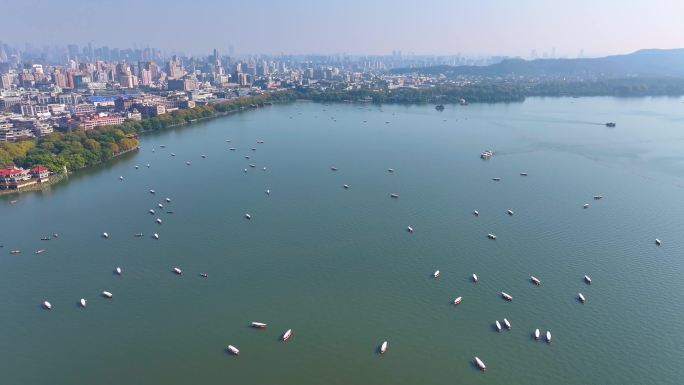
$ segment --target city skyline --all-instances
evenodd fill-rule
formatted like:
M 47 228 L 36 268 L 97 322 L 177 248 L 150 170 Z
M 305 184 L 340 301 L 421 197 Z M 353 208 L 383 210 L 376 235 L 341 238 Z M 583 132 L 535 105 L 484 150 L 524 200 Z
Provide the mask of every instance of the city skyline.
M 265 1 L 258 8 L 247 4 L 227 4 L 212 0 L 198 0 L 188 5 L 151 0 L 143 3 L 126 0 L 100 2 L 98 8 L 82 0 L 66 0 L 57 7 L 45 0 L 37 0 L 34 5 L 51 11 L 31 14 L 33 28 L 26 28 L 26 21 L 21 18 L 7 18 L 0 26 L 0 35 L 9 45 L 20 46 L 29 43 L 36 47 L 73 44 L 131 48 L 157 47 L 167 52 L 181 52 L 192 55 L 205 54 L 215 48 L 227 54 L 231 46 L 239 54 L 323 54 L 382 55 L 398 51 L 420 55 L 446 55 L 461 54 L 471 56 L 500 55 L 530 57 L 568 57 L 624 54 L 644 48 L 680 48 L 684 29 L 676 16 L 684 13 L 684 3 L 673 0 L 660 0 L 657 5 L 647 5 L 637 0 L 592 2 L 583 0 L 567 5 L 550 4 L 537 0 L 526 0 L 513 3 L 488 1 L 477 4 L 459 1 L 427 0 L 420 3 L 378 1 L 369 3 L 353 0 L 343 3 L 322 4 L 304 0 L 285 3 Z M 6 14 L 20 14 L 22 5 L 16 2 L 5 5 Z M 115 10 L 129 10 L 123 19 L 106 15 Z M 67 22 L 70 28 L 60 27 Z

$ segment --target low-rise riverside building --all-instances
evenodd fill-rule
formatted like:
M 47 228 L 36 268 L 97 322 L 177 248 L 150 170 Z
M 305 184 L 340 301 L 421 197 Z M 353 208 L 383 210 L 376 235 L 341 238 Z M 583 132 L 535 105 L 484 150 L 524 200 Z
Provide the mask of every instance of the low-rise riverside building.
M 83 129 L 88 130 L 101 126 L 111 126 L 121 124 L 125 121 L 125 117 L 119 116 L 97 116 L 99 117 L 94 117 L 90 119 L 86 119 L 82 121 L 81 125 Z
M 29 170 L 20 167 L 10 166 L 11 167 L 0 168 L 0 190 L 20 189 L 38 183 L 44 183 L 49 182 L 49 170 L 42 166 L 36 166 Z

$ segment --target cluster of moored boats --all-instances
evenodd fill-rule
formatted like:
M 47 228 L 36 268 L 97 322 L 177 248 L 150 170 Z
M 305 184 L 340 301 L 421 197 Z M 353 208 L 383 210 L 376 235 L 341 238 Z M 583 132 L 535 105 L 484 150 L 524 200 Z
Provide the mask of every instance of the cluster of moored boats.
M 497 332 L 512 330 L 512 324 L 506 317 L 501 320 L 495 320 L 493 326 Z M 284 342 L 289 340 L 293 335 L 292 329 L 287 329 L 280 335 L 280 340 Z M 388 340 L 380 343 L 377 349 L 378 354 L 385 354 L 388 349 Z M 249 326 L 256 329 L 267 329 L 267 323 L 252 321 Z M 476 366 L 483 371 L 487 368 L 484 362 L 476 355 L 473 361 Z M 226 351 L 233 355 L 239 355 L 240 351 L 235 345 L 228 345 Z M 491 150 L 485 150 L 479 155 L 483 159 L 490 159 L 495 153 Z M 509 302 L 513 301 L 513 296 L 502 290 L 499 294 L 502 299 Z M 532 334 L 533 338 L 538 341 L 543 338 L 541 331 L 537 327 Z M 52 310 L 54 305 L 45 299 L 42 305 L 46 310 Z M 541 280 L 535 276 L 530 276 L 530 280 L 534 285 L 541 286 Z M 113 294 L 108 291 L 102 291 L 101 296 L 106 299 L 113 299 Z M 180 267 L 174 266 L 171 271 L 180 277 L 183 273 Z M 453 305 L 460 305 L 463 301 L 463 296 L 457 296 L 453 301 Z M 552 339 L 551 332 L 547 330 L 544 337 L 547 343 L 551 343 Z M 120 266 L 116 266 L 113 272 L 118 276 L 123 275 L 123 270 Z M 86 308 L 88 303 L 84 297 L 77 301 L 82 308 Z M 579 292 L 577 298 L 579 302 L 585 303 L 586 299 L 583 293 Z M 472 283 L 476 283 L 480 280 L 474 272 L 471 276 Z M 439 278 L 441 274 L 440 269 L 432 273 L 432 278 Z M 586 274 L 583 281 L 588 285 L 592 283 L 591 278 Z M 487 239 L 496 240 L 497 236 L 492 233 L 487 233 Z M 410 233 L 414 233 L 414 228 L 408 225 L 405 230 Z M 390 197 L 395 199 L 399 198 L 399 193 L 391 193 Z M 509 209 L 505 212 L 511 217 L 515 214 L 513 210 Z M 245 213 L 244 218 L 248 220 L 252 219 L 251 213 Z M 164 209 L 164 203 L 157 203 L 157 209 Z M 102 232 L 102 237 L 107 239 L 111 236 L 106 232 Z M 592 198 L 598 200 L 603 199 L 603 195 L 597 195 Z M 156 215 L 155 209 L 149 209 L 148 214 Z M 156 218 L 155 222 L 161 226 L 162 218 Z M 474 217 L 480 215 L 479 210 L 473 210 Z M 656 237 L 655 242 L 659 247 L 662 241 Z M 150 188 L 149 193 L 154 196 L 157 192 Z M 144 237 L 143 233 L 135 233 L 135 237 Z M 349 184 L 343 184 L 343 189 L 350 189 Z M 159 235 L 155 233 L 151 236 L 155 239 L 159 239 Z M 19 254 L 20 250 L 12 250 L 11 254 Z M 165 198 L 166 205 L 171 202 L 171 198 Z M 528 172 L 521 172 L 520 176 L 528 176 Z M 199 275 L 204 278 L 208 277 L 206 272 Z M 249 168 L 256 168 L 256 164 L 249 164 Z M 36 254 L 43 253 L 45 249 L 39 249 Z M 338 168 L 333 166 L 330 171 L 338 171 Z M 388 173 L 394 173 L 394 169 L 388 168 Z M 266 195 L 270 195 L 270 189 L 265 189 Z M 494 181 L 501 181 L 500 177 L 494 177 Z M 119 176 L 120 181 L 124 181 L 124 176 Z M 232 147 L 228 149 L 235 152 L 236 148 Z M 186 165 L 190 166 L 191 162 L 187 160 Z M 41 240 L 49 240 L 49 237 L 45 237 Z M 582 207 L 589 208 L 588 203 Z M 265 143 L 260 139 L 257 143 Z M 202 154 L 203 159 L 208 156 Z M 248 155 L 244 159 L 251 159 Z M 172 152 L 170 156 L 176 156 Z M 252 152 L 257 150 L 253 147 Z M 244 173 L 249 169 L 245 168 Z M 161 148 L 166 148 L 162 144 Z M 136 164 L 135 169 L 139 168 Z
M 286 329 L 280 336 L 279 340 L 282 342 L 286 342 L 292 337 L 293 333 L 292 329 Z M 236 356 L 240 354 L 240 350 L 236 346 L 232 345 L 228 345 L 226 349 L 228 353 Z M 264 329 L 268 326 L 266 323 L 258 322 L 251 322 L 250 327 L 257 329 Z
M 113 299 L 113 294 L 108 291 L 102 291 L 101 294 L 103 298 L 109 299 Z M 45 300 L 42 305 L 47 310 L 52 310 L 53 306 L 51 302 Z M 123 269 L 117 265 L 114 270 L 114 275 L 121 276 L 123 273 Z M 87 301 L 85 298 L 81 298 L 78 302 L 83 309 L 87 306 Z M 182 275 L 182 270 L 177 267 L 173 267 L 172 270 L 176 275 Z M 205 278 L 209 275 L 205 273 L 202 273 L 199 275 Z
M 293 334 L 292 329 L 287 329 L 280 335 L 280 340 L 284 342 L 289 340 Z M 268 324 L 260 322 L 252 322 L 250 326 L 257 329 L 265 329 Z M 228 345 L 227 352 L 234 355 L 239 355 L 240 350 L 233 345 Z M 46 300 L 41 304 L 45 310 L 53 310 L 53 305 L 50 301 Z M 173 273 L 179 276 L 183 275 L 183 270 L 179 267 L 175 266 L 170 269 Z M 109 291 L 102 291 L 101 296 L 106 299 L 113 299 L 113 294 Z M 88 299 L 82 298 L 78 301 L 79 307 L 86 308 L 88 304 Z M 123 269 L 119 266 L 114 267 L 114 274 L 118 276 L 123 275 Z M 105 239 L 110 239 L 110 233 L 104 232 L 100 235 Z M 387 343 L 382 344 L 381 353 L 384 353 L 387 348 Z M 160 218 L 156 218 L 155 223 L 162 225 L 163 220 Z M 164 204 L 158 202 L 157 209 L 164 209 Z M 152 215 L 156 214 L 155 209 L 149 209 L 148 213 Z M 150 189 L 149 192 L 152 196 L 157 193 L 155 189 Z M 199 274 L 202 278 L 207 278 L 208 274 L 203 272 Z M 144 233 L 135 233 L 134 237 L 143 237 Z M 159 235 L 155 232 L 151 237 L 159 240 Z M 21 250 L 12 250 L 11 254 L 20 254 Z M 253 217 L 248 213 L 243 216 L 248 220 Z M 166 204 L 171 203 L 171 199 L 167 197 L 165 200 Z M 266 195 L 270 195 L 270 189 L 266 189 Z M 264 140 L 258 140 L 257 143 L 264 144 Z M 41 253 L 45 251 L 43 248 L 35 253 Z M 249 167 L 254 168 L 257 166 L 249 163 Z M 119 180 L 123 181 L 125 178 L 120 175 Z M 200 156 L 204 159 L 208 156 L 204 154 Z M 42 240 L 48 240 L 51 238 L 43 237 Z M 190 166 L 191 162 L 187 161 L 186 165 Z M 135 169 L 139 169 L 139 165 L 135 165 Z M 263 167 L 263 171 L 267 171 L 267 167 Z M 171 153 L 172 158 L 177 154 Z M 167 146 L 161 145 L 160 148 L 164 148 Z M 256 151 L 256 148 L 252 148 L 251 151 Z M 236 148 L 230 148 L 233 152 Z M 245 156 L 245 159 L 249 159 L 249 156 Z M 173 211 L 167 211 L 167 213 L 173 213 Z M 343 187 L 349 188 L 348 184 Z M 147 164 L 148 169 L 151 164 Z M 53 235 L 56 239 L 57 234 Z M 230 140 L 225 141 L 230 143 Z M 154 148 L 151 150 L 154 152 Z
M 500 332 L 505 329 L 505 330 L 509 331 L 513 328 L 510 322 L 506 317 L 500 322 L 499 320 L 495 320 L 493 326 L 496 331 Z M 480 370 L 485 371 L 487 366 L 485 364 L 477 355 L 474 359 L 474 363 Z M 539 327 L 532 333 L 534 340 L 539 341 L 541 338 L 541 333 Z M 552 332 L 547 330 L 545 334 L 545 341 L 550 344 L 552 341 Z M 530 281 L 537 286 L 541 285 L 541 280 L 534 276 L 530 276 Z M 505 292 L 501 292 L 501 297 L 508 301 L 512 301 L 512 296 Z M 582 292 L 578 293 L 578 298 L 581 303 L 585 303 L 585 298 Z M 456 306 L 462 302 L 462 297 L 459 296 L 453 301 Z M 591 284 L 591 279 L 587 274 L 583 278 L 586 284 Z M 477 283 L 478 279 L 476 274 L 472 274 L 472 281 Z M 439 269 L 432 275 L 436 278 L 440 276 Z
M 493 326 L 496 331 L 500 332 L 505 329 L 510 331 L 513 327 L 507 318 L 503 318 L 503 321 L 495 320 Z M 480 357 L 475 356 L 473 362 L 480 370 L 485 371 L 487 367 Z M 541 286 L 541 281 L 537 276 L 530 275 L 530 282 L 537 286 Z M 505 300 L 511 302 L 514 298 L 506 292 L 502 291 L 499 295 Z M 541 335 L 540 329 L 535 329 L 532 334 L 535 340 L 541 340 Z M 586 299 L 583 293 L 579 292 L 577 295 L 577 300 L 584 305 Z M 552 336 L 551 331 L 546 330 L 545 337 L 546 342 L 550 344 L 552 340 Z M 463 303 L 463 296 L 458 296 L 453 301 L 454 306 Z M 584 275 L 583 280 L 587 285 L 591 285 L 592 281 L 589 275 Z M 437 270 L 432 275 L 435 279 L 441 276 L 440 270 Z M 473 273 L 471 279 L 474 283 L 478 283 L 478 276 Z M 491 233 L 487 234 L 488 239 L 496 240 L 496 235 Z M 593 197 L 596 200 L 603 199 L 603 195 L 597 195 Z M 508 208 L 507 214 L 512 217 L 515 213 Z M 475 209 L 472 214 L 477 217 L 481 214 Z M 663 242 L 656 238 L 655 242 L 659 247 Z M 527 176 L 527 173 L 521 173 L 520 176 Z M 500 181 L 500 178 L 492 178 L 496 181 Z M 584 208 L 588 208 L 588 204 L 585 204 Z

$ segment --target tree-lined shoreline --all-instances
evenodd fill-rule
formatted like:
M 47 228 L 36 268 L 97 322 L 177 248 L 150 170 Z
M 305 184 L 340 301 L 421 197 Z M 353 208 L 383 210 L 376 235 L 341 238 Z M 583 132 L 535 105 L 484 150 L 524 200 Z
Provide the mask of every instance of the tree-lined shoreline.
M 219 103 L 178 110 L 159 116 L 145 118 L 139 121 L 129 120 L 119 125 L 98 127 L 90 130 L 75 129 L 68 132 L 55 132 L 36 139 L 24 140 L 12 143 L 0 142 L 0 166 L 15 165 L 19 167 L 29 168 L 39 165 L 46 167 L 53 173 L 60 173 L 65 169 L 72 171 L 100 164 L 138 147 L 138 135 L 187 124 L 200 120 L 224 115 L 267 103 L 276 103 L 296 100 L 293 92 L 280 92 L 240 98 Z
M 442 104 L 463 102 L 479 103 L 522 102 L 529 96 L 678 96 L 684 94 L 684 79 L 616 79 L 590 82 L 550 82 L 530 83 L 486 82 L 449 86 L 438 86 L 426 88 L 391 88 L 387 86 L 376 88 L 364 88 L 352 90 L 328 88 L 324 90 L 309 88 L 302 88 L 265 93 L 260 95 L 237 98 L 217 103 L 202 105 L 140 120 L 128 120 L 119 125 L 99 127 L 86 131 L 78 128 L 67 132 L 55 132 L 39 138 L 11 143 L 0 143 L 0 166 L 14 165 L 26 168 L 42 165 L 54 173 L 77 170 L 100 164 L 138 147 L 138 135 L 196 122 L 267 104 L 290 102 L 303 99 L 318 102 L 351 102 L 409 104 L 422 104 L 429 103 Z

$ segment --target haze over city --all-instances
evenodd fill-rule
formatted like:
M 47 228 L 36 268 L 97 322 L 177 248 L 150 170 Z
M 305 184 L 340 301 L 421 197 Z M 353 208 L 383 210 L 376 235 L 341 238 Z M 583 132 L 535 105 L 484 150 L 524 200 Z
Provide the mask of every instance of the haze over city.
M 230 44 L 240 53 L 313 53 L 386 54 L 395 50 L 420 54 L 445 54 L 530 56 L 546 54 L 557 57 L 596 56 L 631 52 L 643 48 L 674 48 L 682 46 L 684 2 L 676 0 L 645 1 L 635 0 L 618 0 L 557 2 L 540 0 L 494 1 L 427 0 L 423 1 L 366 1 L 356 0 L 323 2 L 311 0 L 243 2 L 199 0 L 193 2 L 116 0 L 91 1 L 79 0 L 49 1 L 31 1 L 31 8 L 41 12 L 30 12 L 30 27 L 25 17 L 5 17 L 0 25 L 0 35 L 6 43 L 22 45 L 26 42 L 37 46 L 73 43 L 142 48 L 148 46 L 191 54 L 205 54 L 215 47 L 225 52 Z M 26 3 L 15 1 L 2 5 L 4 15 L 25 14 Z

